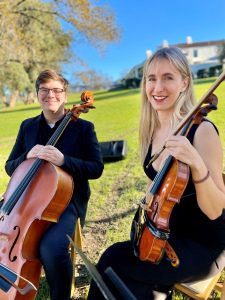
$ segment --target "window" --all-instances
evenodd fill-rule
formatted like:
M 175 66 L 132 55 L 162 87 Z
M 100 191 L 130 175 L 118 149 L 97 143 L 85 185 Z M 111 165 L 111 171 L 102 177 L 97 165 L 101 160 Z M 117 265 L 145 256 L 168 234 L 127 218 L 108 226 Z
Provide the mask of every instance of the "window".
M 193 51 L 193 57 L 198 57 L 198 51 L 199 50 L 195 49 Z

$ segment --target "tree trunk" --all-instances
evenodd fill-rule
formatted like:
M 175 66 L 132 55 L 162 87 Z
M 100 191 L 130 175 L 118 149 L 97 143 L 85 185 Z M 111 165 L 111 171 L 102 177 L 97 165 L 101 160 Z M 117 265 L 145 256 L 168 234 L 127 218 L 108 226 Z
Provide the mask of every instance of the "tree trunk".
M 2 105 L 3 106 L 8 106 L 7 101 L 7 99 L 5 95 L 2 95 L 0 98 L 1 99 L 0 102 Z
M 31 104 L 37 102 L 35 95 L 33 92 L 29 92 L 26 99 L 25 99 L 24 103 L 27 104 Z
M 9 100 L 9 107 L 15 107 L 17 98 L 18 98 L 19 92 L 19 90 L 16 90 L 13 92 L 12 93 Z

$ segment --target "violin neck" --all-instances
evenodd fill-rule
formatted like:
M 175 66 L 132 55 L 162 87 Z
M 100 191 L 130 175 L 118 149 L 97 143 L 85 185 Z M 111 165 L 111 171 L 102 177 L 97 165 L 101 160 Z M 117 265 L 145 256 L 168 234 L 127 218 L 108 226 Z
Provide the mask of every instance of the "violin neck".
M 213 93 L 220 84 L 225 78 L 225 71 L 223 71 L 210 88 L 201 98 L 200 100 L 186 116 L 178 125 L 176 129 L 174 130 L 173 134 L 176 135 L 182 128 L 192 117 L 199 109 L 205 102 Z
M 155 177 L 149 189 L 148 189 L 146 197 L 150 197 L 147 195 L 155 195 L 161 185 L 162 181 L 166 175 L 171 165 L 173 160 L 173 156 L 170 155 L 166 160 L 163 166 L 159 171 Z M 192 123 L 192 119 L 190 119 L 185 125 L 182 130 L 181 133 L 182 136 L 186 136 L 188 133 L 191 127 Z
M 158 172 L 153 181 L 150 187 L 149 193 L 150 192 L 153 196 L 156 193 L 161 185 L 161 183 L 165 176 L 172 162 L 173 158 L 174 157 L 170 155 L 166 160 L 163 166 L 159 172 Z

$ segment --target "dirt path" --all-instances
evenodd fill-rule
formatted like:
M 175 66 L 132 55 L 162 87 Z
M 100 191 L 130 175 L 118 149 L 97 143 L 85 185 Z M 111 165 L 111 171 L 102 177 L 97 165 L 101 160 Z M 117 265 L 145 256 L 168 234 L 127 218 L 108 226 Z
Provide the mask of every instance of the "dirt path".
M 130 180 L 128 170 L 132 170 L 132 166 L 134 162 L 128 160 L 123 172 L 115 179 L 112 185 L 109 193 L 107 197 L 107 205 L 102 207 L 101 208 L 101 219 L 88 220 L 82 232 L 83 238 L 83 253 L 87 256 L 89 260 L 95 264 L 99 259 L 104 250 L 111 244 L 107 239 L 107 232 L 110 230 L 115 230 L 115 233 L 119 227 L 121 219 L 133 216 L 136 210 L 136 205 L 138 201 L 136 199 L 133 205 L 129 206 L 129 203 L 124 204 L 123 208 L 118 208 L 117 204 L 123 191 L 125 186 L 129 185 Z M 76 267 L 76 282 L 77 286 L 74 299 L 77 299 L 81 300 L 85 299 L 89 288 L 90 276 L 84 265 L 83 261 L 78 256 Z M 130 227 L 130 223 L 129 221 L 128 227 Z M 141 187 L 137 187 L 138 189 Z

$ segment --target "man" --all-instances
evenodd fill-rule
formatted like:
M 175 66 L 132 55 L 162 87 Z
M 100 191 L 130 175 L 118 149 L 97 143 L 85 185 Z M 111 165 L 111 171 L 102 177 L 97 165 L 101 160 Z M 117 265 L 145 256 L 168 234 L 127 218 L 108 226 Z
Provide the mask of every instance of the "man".
M 75 225 L 78 217 L 80 217 L 82 226 L 84 223 L 87 207 L 87 203 L 90 196 L 89 179 L 96 179 L 100 177 L 104 169 L 100 149 L 92 122 L 79 119 L 76 122 L 70 121 L 62 135 L 55 146 L 46 145 L 49 139 L 61 123 L 65 114 L 65 110 L 64 106 L 67 101 L 67 95 L 68 81 L 60 74 L 53 70 L 46 70 L 40 73 L 36 81 L 36 88 L 38 100 L 42 109 L 42 113 L 36 117 L 28 119 L 22 122 L 15 144 L 5 166 L 7 174 L 11 176 L 14 171 L 24 160 L 32 158 L 38 158 L 49 162 L 61 168 L 72 176 L 74 181 L 74 190 L 70 203 L 61 216 L 58 223 L 52 223 L 42 238 L 40 244 L 40 259 L 43 264 L 50 290 L 51 300 L 69 300 L 72 280 L 72 264 L 68 250 L 69 242 L 66 235 L 73 235 Z

